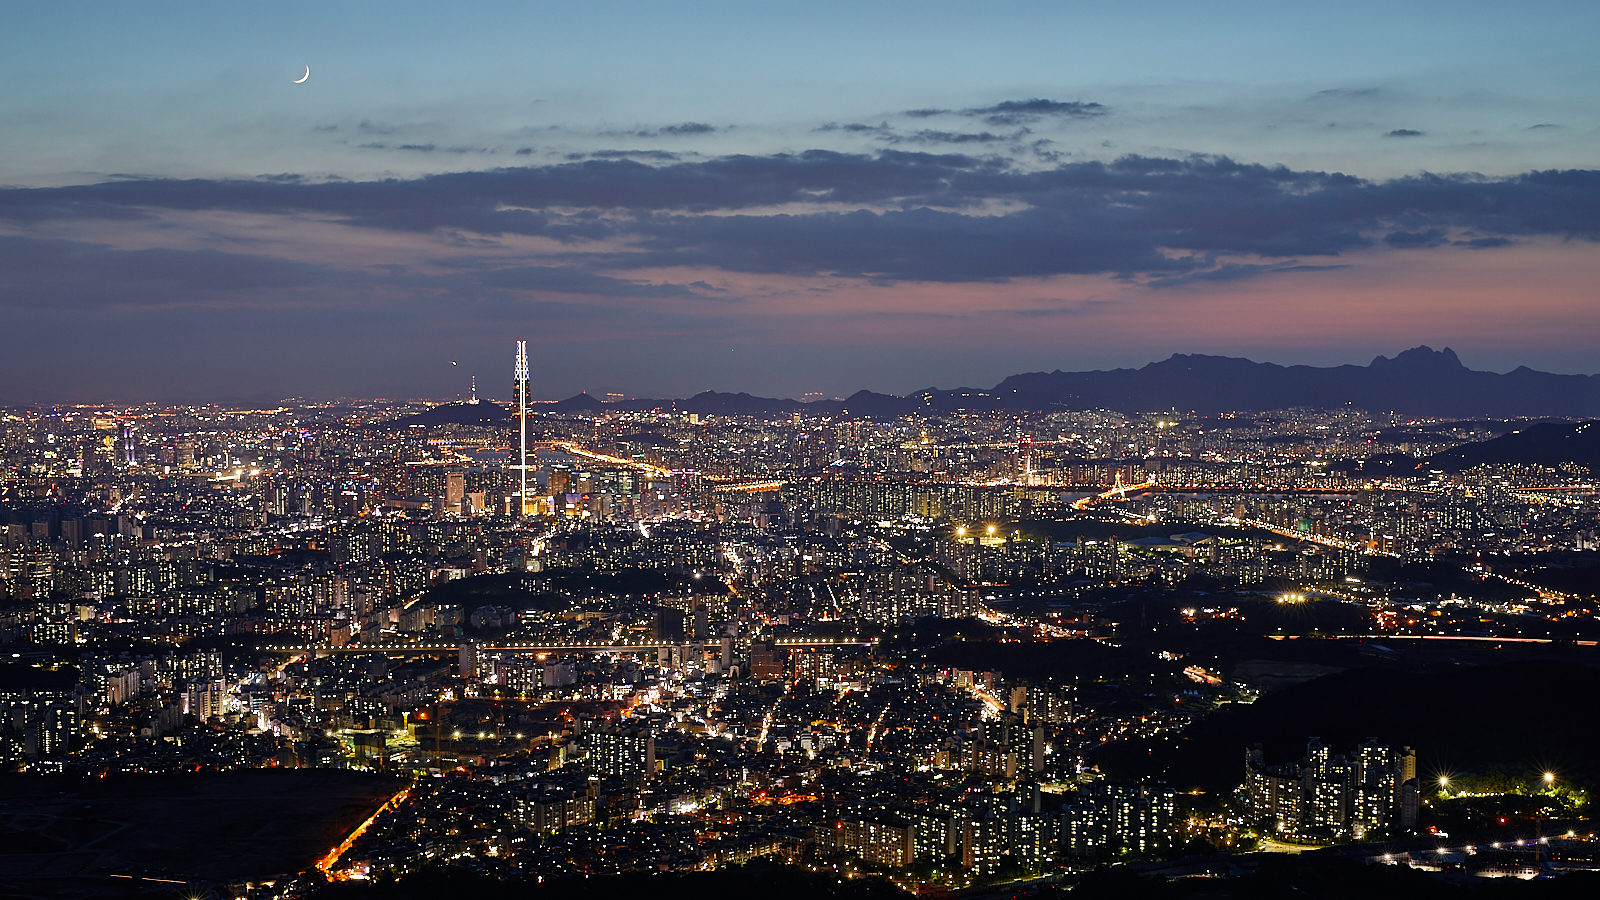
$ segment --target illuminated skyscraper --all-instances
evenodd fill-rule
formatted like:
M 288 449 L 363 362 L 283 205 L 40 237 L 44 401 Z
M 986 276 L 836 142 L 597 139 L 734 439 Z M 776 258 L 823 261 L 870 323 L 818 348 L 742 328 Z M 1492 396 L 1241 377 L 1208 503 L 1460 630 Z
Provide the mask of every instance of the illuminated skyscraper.
M 518 341 L 514 371 L 514 401 L 518 410 L 519 426 L 519 459 L 520 487 L 518 495 L 519 510 L 517 515 L 519 519 L 527 515 L 527 431 L 526 427 L 528 367 L 525 341 Z

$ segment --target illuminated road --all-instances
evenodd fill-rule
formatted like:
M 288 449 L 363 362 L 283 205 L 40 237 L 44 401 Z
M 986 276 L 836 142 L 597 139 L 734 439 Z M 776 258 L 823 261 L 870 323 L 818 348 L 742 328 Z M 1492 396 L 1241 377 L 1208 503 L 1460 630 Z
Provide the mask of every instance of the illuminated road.
M 1109 489 L 1092 497 L 1083 498 L 1073 503 L 1073 507 L 1080 510 L 1088 508 L 1098 501 L 1114 498 L 1125 499 L 1128 492 L 1132 491 L 1136 492 L 1154 488 L 1158 485 L 1154 480 L 1132 485 L 1124 485 L 1119 481 Z
M 463 646 L 470 646 L 477 651 L 546 653 L 555 652 L 635 653 L 656 652 L 668 647 L 697 646 L 704 650 L 720 649 L 720 639 L 682 642 L 659 642 L 646 644 L 582 643 L 444 643 L 388 645 L 384 644 L 308 645 L 273 645 L 261 648 L 264 652 L 288 654 L 321 653 L 386 653 L 422 655 L 459 652 Z M 772 642 L 779 647 L 820 647 L 865 646 L 874 642 L 858 638 L 779 638 Z
M 773 719 L 783 701 L 790 693 L 794 685 L 793 681 L 786 681 L 781 695 L 773 704 L 764 717 L 761 730 L 757 739 L 756 752 L 760 753 L 767 741 Z
M 344 873 L 336 872 L 333 868 L 341 857 L 371 826 L 382 813 L 397 807 L 409 797 L 412 788 L 408 786 L 394 795 L 360 825 L 338 846 L 330 850 L 329 854 L 317 863 L 316 867 L 332 880 L 342 880 L 347 877 Z
M 670 476 L 671 470 L 645 462 L 602 454 L 585 448 L 575 443 L 560 441 L 550 442 L 548 446 L 572 455 L 611 465 L 634 469 L 656 477 L 664 478 Z
M 1372 555 L 1377 555 L 1400 558 L 1399 554 L 1376 550 L 1358 543 L 1331 538 L 1303 532 L 1289 530 L 1261 520 L 1239 519 L 1230 516 L 1225 518 L 1237 523 L 1260 528 L 1285 537 L 1318 544 L 1329 547 Z

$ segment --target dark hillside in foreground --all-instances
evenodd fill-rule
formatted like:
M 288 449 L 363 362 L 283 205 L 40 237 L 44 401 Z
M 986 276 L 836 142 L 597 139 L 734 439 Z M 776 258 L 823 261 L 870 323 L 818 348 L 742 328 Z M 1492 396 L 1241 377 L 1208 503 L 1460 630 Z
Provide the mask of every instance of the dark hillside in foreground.
M 1254 704 L 1223 707 L 1194 722 L 1177 740 L 1109 744 L 1097 758 L 1107 772 L 1120 777 L 1158 777 L 1177 787 L 1228 793 L 1241 782 L 1246 747 L 1261 742 L 1269 763 L 1296 762 L 1303 756 L 1306 740 L 1315 735 L 1338 752 L 1348 752 L 1372 735 L 1394 746 L 1414 746 L 1424 779 L 1443 773 L 1471 774 L 1555 772 L 1569 784 L 1600 785 L 1600 668 L 1548 661 L 1530 661 L 1497 665 L 1465 666 L 1428 674 L 1362 668 L 1330 675 L 1260 697 Z
M 526 898 L 558 898 L 562 900 L 576 896 L 600 898 L 649 898 L 653 900 L 706 900 L 710 898 L 777 900 L 895 900 L 908 894 L 878 877 L 842 879 L 802 868 L 756 861 L 711 872 L 630 873 L 596 878 L 579 877 L 509 881 L 457 871 L 426 871 L 397 881 L 346 882 L 329 885 L 308 895 L 314 900 L 434 900 L 459 897 L 477 900 L 522 900 Z
M 1365 865 L 1365 861 L 1320 853 L 1297 855 L 1257 854 L 1247 857 L 1216 858 L 1218 872 L 1232 872 L 1226 877 L 1185 877 L 1167 881 L 1142 874 L 1139 866 L 1096 869 L 1058 885 L 1004 885 L 972 889 L 964 895 L 989 900 L 1066 900 L 1131 900 L 1148 897 L 1175 900 L 1275 900 L 1286 897 L 1313 900 L 1381 900 L 1398 897 L 1416 900 L 1587 900 L 1600 890 L 1600 874 L 1582 872 L 1528 882 L 1507 878 L 1466 886 L 1406 867 Z M 428 870 L 397 881 L 343 882 L 323 886 L 308 894 L 309 900 L 435 900 L 466 896 L 478 900 L 540 900 L 578 895 L 600 897 L 647 897 L 651 900 L 702 900 L 716 898 L 776 900 L 894 900 L 912 895 L 878 878 L 841 879 L 799 867 L 756 862 L 711 872 L 630 874 L 605 877 L 502 880 L 459 870 Z M 964 894 L 933 893 L 925 896 L 956 898 Z
M 121 872 L 131 867 L 162 877 L 197 878 L 213 881 L 258 880 L 307 869 L 403 786 L 398 780 L 359 772 L 325 769 L 258 769 L 224 773 L 110 775 L 106 777 L 0 774 L 0 797 L 11 802 L 0 824 L 0 896 L 91 896 L 108 872 Z

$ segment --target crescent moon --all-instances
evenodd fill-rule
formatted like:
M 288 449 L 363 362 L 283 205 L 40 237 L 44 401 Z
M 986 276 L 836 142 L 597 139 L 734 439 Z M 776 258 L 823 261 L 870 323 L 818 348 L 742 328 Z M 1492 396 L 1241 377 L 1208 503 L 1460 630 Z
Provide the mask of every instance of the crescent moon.
M 293 81 L 293 83 L 298 84 L 303 83 L 308 80 L 310 72 L 309 66 L 305 66 L 305 73 L 303 77 L 299 79 Z

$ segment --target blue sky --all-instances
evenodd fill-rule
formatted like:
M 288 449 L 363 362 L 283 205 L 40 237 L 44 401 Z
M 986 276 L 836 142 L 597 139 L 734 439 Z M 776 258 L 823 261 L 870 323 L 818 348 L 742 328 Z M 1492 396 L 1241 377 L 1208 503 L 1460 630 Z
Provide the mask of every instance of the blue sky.
M 1278 361 L 1360 362 L 1409 342 L 1450 343 L 1475 367 L 1600 371 L 1597 354 L 1573 334 L 1599 322 L 1584 311 L 1594 258 L 1590 221 L 1542 218 L 1536 204 L 1583 208 L 1583 179 L 1537 185 L 1512 219 L 1466 216 L 1465 198 L 1414 209 L 1401 185 L 1426 173 L 1516 180 L 1527 172 L 1594 169 L 1600 4 L 1348 3 L 55 3 L 12 6 L 0 15 L 0 211 L 10 202 L 33 212 L 0 218 L 0 241 L 46 241 L 80 276 L 31 270 L 8 309 L 128 364 L 134 355 L 115 339 L 131 325 L 179 345 L 222 341 L 237 331 L 221 324 L 261 317 L 252 328 L 270 389 L 322 393 L 438 393 L 449 387 L 433 375 L 346 349 L 337 363 L 310 347 L 383 318 L 389 347 L 482 358 L 485 368 L 510 329 L 534 331 L 551 361 L 547 394 L 589 389 L 686 393 L 704 387 L 788 394 L 993 382 L 1026 364 L 1040 369 L 1135 365 L 1173 352 L 1222 352 Z M 1283 216 L 1323 216 L 1335 196 L 1389 198 L 1338 223 L 1321 222 L 1319 240 L 1217 244 L 1185 237 L 1220 227 L 1211 217 L 1257 188 L 1207 186 L 1205 204 L 1169 202 L 1141 224 L 1142 263 L 1122 243 L 1101 266 L 1080 259 L 1115 203 L 1051 207 L 1021 179 L 1129 158 L 1225 160 L 1294 173 L 1328 202 L 1225 224 L 1249 232 L 1297 230 Z M 399 228 L 304 189 L 345 180 L 398 193 L 465 189 L 430 176 L 519 170 L 616 186 L 605 195 L 534 191 L 555 231 L 439 215 Z M 990 264 L 941 271 L 913 261 L 936 240 L 990 226 Z M 804 191 L 772 191 L 773 165 L 825 150 L 872 166 L 815 166 Z M 181 203 L 158 190 L 175 178 L 208 184 L 293 175 L 244 199 L 194 189 Z M 959 156 L 961 191 L 884 187 L 931 170 L 908 159 Z M 194 383 L 179 352 L 121 389 L 167 395 Z M 635 202 L 624 162 L 680 175 L 668 194 Z M 805 223 L 878 255 L 784 248 Z M 18 396 L 94 392 L 89 375 L 70 382 L 10 379 Z M 149 186 L 139 201 L 25 190 Z M 0 346 L 31 370 L 68 344 Z M 473 202 L 501 212 L 524 198 L 502 179 Z M 748 225 L 749 240 L 707 230 L 721 216 Z M 1343 172 L 1375 190 L 1338 187 L 1315 173 Z M 37 243 L 17 243 L 9 259 L 41 259 Z M 1260 327 L 1217 328 L 1218 317 L 1243 316 Z M 1185 169 L 1185 179 L 1220 179 L 1222 169 Z M 633 223 L 602 234 L 578 221 Z
M 686 150 L 708 154 L 872 145 L 851 135 L 813 131 L 828 123 L 902 124 L 905 109 L 974 107 L 1032 97 L 1107 103 L 1117 114 L 1102 121 L 1033 129 L 1064 152 L 1103 158 L 1129 152 L 1201 152 L 1375 177 L 1433 170 L 1506 173 L 1584 163 L 1595 132 L 1600 5 L 1578 3 L 1351 3 L 1347 4 L 1045 3 L 811 3 L 96 3 L 13 5 L 0 35 L 0 71 L 11 88 L 1 97 L 0 178 L 11 184 L 72 182 L 105 174 L 235 175 L 285 171 L 364 177 L 480 167 L 488 153 L 434 154 L 360 147 L 379 143 L 555 154 L 605 148 Z M 690 122 L 713 125 L 716 133 L 642 138 L 637 133 Z M 289 84 L 301 65 L 314 69 L 306 85 Z M 381 142 L 360 122 L 388 132 Z M 1381 139 L 1404 129 L 1420 136 Z

